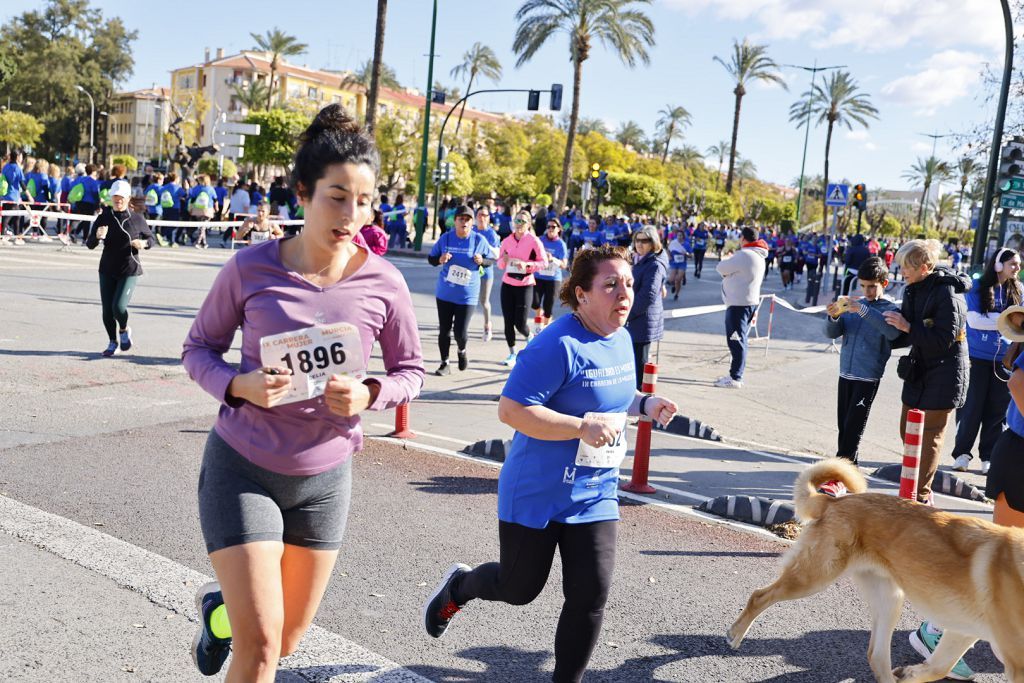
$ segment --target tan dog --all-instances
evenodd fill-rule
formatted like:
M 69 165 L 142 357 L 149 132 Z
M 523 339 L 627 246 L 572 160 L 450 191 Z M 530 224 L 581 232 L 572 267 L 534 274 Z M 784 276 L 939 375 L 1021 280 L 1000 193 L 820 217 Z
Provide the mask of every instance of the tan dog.
M 729 644 L 737 649 L 754 620 L 774 603 L 815 595 L 848 573 L 872 612 L 872 628 L 868 656 L 875 678 L 882 683 L 935 681 L 943 678 L 978 639 L 988 640 L 1005 667 L 1007 678 L 1015 683 L 1024 683 L 1024 531 L 942 511 L 884 494 L 866 493 L 866 478 L 846 460 L 832 459 L 810 466 L 796 481 L 794 496 L 797 515 L 807 524 L 793 548 L 787 554 L 780 577 L 768 587 L 755 591 L 728 633 Z M 944 634 L 929 661 L 912 666 L 891 670 L 891 637 L 902 610 L 904 594 L 924 618 L 944 628 Z M 836 498 L 817 492 L 822 483 L 840 480 L 853 495 Z

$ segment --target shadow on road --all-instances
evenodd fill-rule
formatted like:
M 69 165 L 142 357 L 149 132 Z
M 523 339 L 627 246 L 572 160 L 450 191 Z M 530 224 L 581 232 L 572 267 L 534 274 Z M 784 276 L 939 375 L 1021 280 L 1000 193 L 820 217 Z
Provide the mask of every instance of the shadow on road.
M 740 551 L 736 552 L 718 551 L 652 550 L 639 551 L 641 555 L 678 557 L 682 556 L 705 557 L 780 557 L 782 553 L 764 552 L 750 552 Z
M 100 352 L 86 352 L 79 350 L 60 350 L 56 351 L 0 349 L 0 356 L 27 357 L 57 357 L 85 361 L 126 362 L 138 365 L 151 366 L 176 366 L 181 364 L 180 357 L 163 357 L 138 355 L 131 352 L 121 353 L 111 358 L 104 358 Z
M 551 679 L 549 675 L 540 668 L 551 655 L 545 651 L 527 651 L 505 646 L 476 647 L 462 651 L 457 654 L 466 659 L 481 662 L 487 666 L 486 670 L 477 672 L 445 667 L 425 665 L 409 665 L 408 669 L 439 683 L 464 683 L 504 681 L 542 681 Z
M 422 492 L 441 494 L 465 494 L 469 495 L 496 494 L 498 487 L 497 479 L 477 477 L 434 476 L 430 481 L 408 482 Z

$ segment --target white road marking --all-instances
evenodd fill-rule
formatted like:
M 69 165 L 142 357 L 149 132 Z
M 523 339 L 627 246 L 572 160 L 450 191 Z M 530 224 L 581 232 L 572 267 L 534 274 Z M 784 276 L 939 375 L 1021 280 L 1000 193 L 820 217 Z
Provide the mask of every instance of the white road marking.
M 61 558 L 104 576 L 122 587 L 141 594 L 155 604 L 195 621 L 193 594 L 197 588 L 211 579 L 172 560 L 62 517 L 38 509 L 0 495 L 0 529 L 12 536 L 24 540 Z M 428 679 L 405 669 L 390 660 L 336 634 L 314 625 L 304 638 L 298 652 L 282 661 L 282 669 L 319 667 L 324 674 L 316 680 L 430 683 Z M 192 667 L 186 656 L 187 643 L 182 643 L 183 666 Z M 359 669 L 366 669 L 358 673 L 345 673 Z

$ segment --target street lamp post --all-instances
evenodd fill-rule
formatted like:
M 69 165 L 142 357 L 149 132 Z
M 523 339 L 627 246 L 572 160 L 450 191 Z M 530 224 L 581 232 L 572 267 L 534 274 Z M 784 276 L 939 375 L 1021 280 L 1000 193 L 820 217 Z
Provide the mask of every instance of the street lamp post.
M 937 144 L 937 140 L 948 137 L 953 137 L 953 134 L 937 134 L 920 133 L 918 134 L 933 139 L 933 146 L 931 156 L 933 160 L 935 157 Z M 925 228 L 927 222 L 928 202 L 928 197 L 924 197 L 924 202 L 922 218 L 922 228 Z
M 90 142 L 89 149 L 89 163 L 92 164 L 94 159 L 94 139 L 95 117 L 95 109 L 93 97 L 80 85 L 76 85 L 75 88 L 87 96 L 90 101 L 90 131 L 89 138 Z
M 815 60 L 814 65 L 810 67 L 799 65 L 784 64 L 785 67 L 801 69 L 812 73 L 812 79 L 807 104 L 806 118 L 804 122 L 805 128 L 805 135 L 799 184 L 796 214 L 796 228 L 799 232 L 801 216 L 806 159 L 809 138 L 809 134 L 811 111 L 811 102 L 813 95 L 813 90 L 817 73 L 823 71 L 845 68 L 845 65 L 822 67 L 817 67 L 817 60 Z M 823 228 L 824 226 L 824 216 L 823 218 Z
M 102 111 L 97 112 L 99 116 L 105 117 L 106 121 L 104 125 L 103 146 L 101 157 L 105 163 L 107 160 L 107 148 L 110 132 L 110 124 L 108 112 L 100 110 Z
M 437 10 L 438 4 L 437 0 L 433 0 L 433 7 L 430 42 L 430 52 L 428 60 L 428 73 L 426 89 L 426 99 L 424 115 L 424 128 L 420 167 L 418 178 L 418 193 L 416 214 L 414 222 L 415 231 L 414 247 L 416 251 L 421 250 L 424 233 L 428 218 L 426 206 L 426 186 L 429 143 L 429 130 L 432 99 L 434 54 L 435 45 Z
M 1011 80 L 1013 64 L 1014 46 L 1012 17 L 1008 0 L 1001 0 L 1004 21 L 1005 45 L 1004 70 L 992 141 L 983 201 L 972 254 L 972 266 L 978 266 L 984 264 L 990 222 L 993 210 L 993 201 L 1005 120 L 1005 115 Z

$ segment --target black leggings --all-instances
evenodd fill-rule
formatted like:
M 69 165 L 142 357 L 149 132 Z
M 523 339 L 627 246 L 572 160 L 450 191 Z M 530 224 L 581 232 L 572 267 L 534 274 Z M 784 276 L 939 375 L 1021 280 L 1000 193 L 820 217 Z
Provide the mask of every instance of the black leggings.
M 529 337 L 528 319 L 529 307 L 532 302 L 533 285 L 525 286 L 514 286 L 504 282 L 501 288 L 500 297 L 504 326 L 505 339 L 509 348 L 514 348 L 516 344 L 516 330 L 525 337 Z
M 454 337 L 459 351 L 465 351 L 468 339 L 468 328 L 475 304 L 457 304 L 436 298 L 439 326 L 439 332 L 438 343 L 442 362 L 447 362 L 449 355 L 451 340 L 451 335 L 454 325 Z
M 555 636 L 555 668 L 552 681 L 579 682 L 583 676 L 599 635 L 614 568 L 617 530 L 617 522 L 609 521 L 586 524 L 564 524 L 551 521 L 546 529 L 537 529 L 499 520 L 500 562 L 480 565 L 454 583 L 452 598 L 461 605 L 475 598 L 517 605 L 529 604 L 538 596 L 546 583 L 552 564 L 555 548 L 559 549 L 562 565 L 564 602 Z
M 532 309 L 541 309 L 544 317 L 548 319 L 552 317 L 556 286 L 562 283 L 559 281 L 536 278 L 536 282 L 532 298 Z
M 702 271 L 704 259 L 706 253 L 706 249 L 695 249 L 693 253 L 694 257 L 694 263 L 695 275 L 699 276 Z
M 117 324 L 123 330 L 127 328 L 128 318 L 127 308 L 135 289 L 135 284 L 138 278 L 137 276 L 127 276 L 121 277 L 100 273 L 99 277 L 103 325 L 110 341 L 115 341 L 117 337 Z

